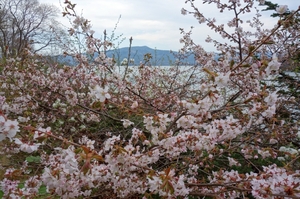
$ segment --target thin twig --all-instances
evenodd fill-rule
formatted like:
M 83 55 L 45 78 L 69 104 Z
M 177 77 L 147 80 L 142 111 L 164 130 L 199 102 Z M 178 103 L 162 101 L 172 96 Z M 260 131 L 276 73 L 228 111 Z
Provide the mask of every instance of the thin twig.
M 128 55 L 127 62 L 124 74 L 123 78 L 123 82 L 125 80 L 129 66 L 131 53 L 132 41 L 133 40 L 131 36 L 129 40 L 130 43 L 129 44 Z

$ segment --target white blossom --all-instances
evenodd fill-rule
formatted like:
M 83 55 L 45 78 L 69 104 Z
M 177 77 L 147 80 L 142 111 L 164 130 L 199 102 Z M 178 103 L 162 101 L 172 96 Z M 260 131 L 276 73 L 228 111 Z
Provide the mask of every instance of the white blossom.
M 218 85 L 216 86 L 223 87 L 227 86 L 229 80 L 230 74 L 230 72 L 228 72 L 224 74 L 219 74 L 215 79 L 215 83 Z
M 271 74 L 271 72 L 273 72 L 277 73 L 277 70 L 278 72 L 280 65 L 281 67 L 281 63 L 277 61 L 279 60 L 278 59 L 276 55 L 274 54 L 271 61 L 269 62 L 267 68 L 266 67 L 266 72 L 267 76 Z
M 125 128 L 129 127 L 129 126 L 134 124 L 134 123 L 127 119 L 121 119 L 122 123 L 123 121 L 123 125 Z
M 288 8 L 288 6 L 286 5 L 280 5 L 276 8 L 276 12 L 281 15 L 287 12 Z
M 110 99 L 111 97 L 109 93 L 108 94 L 108 89 L 107 87 L 103 88 L 98 85 L 97 84 L 94 88 L 90 88 L 91 94 L 93 96 L 101 102 L 103 102 L 107 99 Z
M 15 137 L 16 133 L 19 132 L 19 123 L 17 121 L 7 120 L 2 116 L 0 116 L 0 141 L 5 140 L 3 139 L 8 138 L 10 139 L 14 137 Z
M 35 151 L 37 151 L 38 147 L 42 144 L 36 143 L 35 143 L 30 144 L 23 142 L 19 139 L 18 138 L 14 138 L 14 142 L 18 145 L 19 145 L 20 150 L 24 152 L 31 153 Z

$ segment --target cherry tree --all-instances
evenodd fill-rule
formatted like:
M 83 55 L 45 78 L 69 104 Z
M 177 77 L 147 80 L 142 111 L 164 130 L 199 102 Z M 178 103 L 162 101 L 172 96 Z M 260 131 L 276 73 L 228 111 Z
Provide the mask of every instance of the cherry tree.
M 205 23 L 229 42 L 227 44 L 207 37 L 207 42 L 212 42 L 222 54 L 219 60 L 215 60 L 215 54 L 207 52 L 192 40 L 192 31 L 181 29 L 182 37 L 180 41 L 183 45 L 179 52 L 179 57 L 191 53 L 195 54 L 196 65 L 182 67 L 175 65 L 169 69 L 151 66 L 149 60 L 150 56 L 146 55 L 143 63 L 133 68 L 127 67 L 125 71 L 117 68 L 114 59 L 106 56 L 104 51 L 113 44 L 107 41 L 95 38 L 90 21 L 76 14 L 74 4 L 66 0 L 64 15 L 73 17 L 72 26 L 69 31 L 71 36 L 83 35 L 86 52 L 74 54 L 78 64 L 74 67 L 56 64 L 48 65 L 39 55 L 28 51 L 25 60 L 9 59 L 1 70 L 0 123 L 0 135 L 1 145 L 4 156 L 14 156 L 7 168 L 3 165 L 4 175 L 0 182 L 1 189 L 4 198 L 31 198 L 43 196 L 67 198 L 93 197 L 106 198 L 132 198 L 136 197 L 151 198 L 186 198 L 191 197 L 216 198 L 300 198 L 299 153 L 296 145 L 299 141 L 298 123 L 289 117 L 292 111 L 283 109 L 287 103 L 297 103 L 292 96 L 282 95 L 271 80 L 277 77 L 281 64 L 275 53 L 270 56 L 266 53 L 269 46 L 278 44 L 269 42 L 281 28 L 299 12 L 300 8 L 292 12 L 270 30 L 265 30 L 260 20 L 260 11 L 255 7 L 265 1 L 244 0 L 244 1 L 233 0 L 225 1 L 205 0 L 201 2 L 213 4 L 222 12 L 233 12 L 233 18 L 225 25 L 203 15 L 193 0 L 186 1 L 191 10 L 183 7 L 182 14 L 192 14 L 201 23 Z M 248 13 L 254 13 L 254 18 L 246 22 L 243 16 Z M 285 13 L 286 7 L 281 5 L 278 9 L 279 14 Z M 247 23 L 252 30 L 244 29 L 243 23 Z M 287 40 L 277 40 L 285 45 Z

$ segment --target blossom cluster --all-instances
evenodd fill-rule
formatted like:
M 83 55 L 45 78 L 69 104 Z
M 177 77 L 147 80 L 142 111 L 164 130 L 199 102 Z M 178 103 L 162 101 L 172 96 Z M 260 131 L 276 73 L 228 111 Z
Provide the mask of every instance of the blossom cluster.
M 106 56 L 105 51 L 112 43 L 95 38 L 89 21 L 77 15 L 71 2 L 65 0 L 66 8 L 65 14 L 75 18 L 69 33 L 74 37 L 81 32 L 84 36 L 87 54 L 78 53 L 74 56 L 78 64 L 73 67 L 59 64 L 53 65 L 41 60 L 39 55 L 29 55 L 24 59 L 8 59 L 0 70 L 4 80 L 0 82 L 0 86 L 3 91 L 0 96 L 0 142 L 6 157 L 13 157 L 24 164 L 15 164 L 14 158 L 9 159 L 10 168 L 4 169 L 3 178 L 0 178 L 0 190 L 4 198 L 23 198 L 46 197 L 73 198 L 87 197 L 114 198 L 132 198 L 137 197 L 152 198 L 158 196 L 165 198 L 211 197 L 216 198 L 269 198 L 300 197 L 299 164 L 299 152 L 297 148 L 299 140 L 298 113 L 289 110 L 299 103 L 293 95 L 297 92 L 287 92 L 276 83 L 282 73 L 280 55 L 273 52 L 280 52 L 282 45 L 289 46 L 289 38 L 279 36 L 282 31 L 290 31 L 290 36 L 294 35 L 295 29 L 281 30 L 281 22 L 272 30 L 264 30 L 257 13 L 252 21 L 246 22 L 254 31 L 247 31 L 242 26 L 243 15 L 256 10 L 255 3 L 263 5 L 266 1 L 229 1 L 225 4 L 220 1 L 203 0 L 204 3 L 215 4 L 221 12 L 232 11 L 237 15 L 225 25 L 204 16 L 192 0 L 187 0 L 193 10 L 181 9 L 183 15 L 191 14 L 201 23 L 207 22 L 208 26 L 225 38 L 229 39 L 231 43 L 222 43 L 209 37 L 206 42 L 212 42 L 220 52 L 219 60 L 215 60 L 214 54 L 205 51 L 201 46 L 194 43 L 191 31 L 186 32 L 181 29 L 183 47 L 178 52 L 179 61 L 169 68 L 152 66 L 147 59 L 138 66 L 129 67 L 130 58 L 124 59 L 119 67 L 114 59 Z M 182 60 L 189 53 L 194 53 L 196 62 L 192 65 L 184 64 Z M 268 36 L 281 41 L 280 46 L 270 44 L 266 47 Z M 286 6 L 279 6 L 277 12 L 281 15 L 287 11 Z M 91 61 L 89 55 L 98 51 L 99 55 Z M 260 39 L 258 43 L 249 40 L 254 36 Z M 234 34 L 229 34 L 226 28 L 233 30 Z M 120 69 L 126 65 L 126 72 Z M 294 50 L 290 46 L 289 53 Z

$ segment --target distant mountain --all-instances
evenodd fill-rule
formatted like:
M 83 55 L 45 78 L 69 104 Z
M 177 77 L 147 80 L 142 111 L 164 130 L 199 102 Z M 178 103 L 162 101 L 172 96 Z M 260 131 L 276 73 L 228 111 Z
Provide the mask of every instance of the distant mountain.
M 168 66 L 174 64 L 178 59 L 179 58 L 175 56 L 179 53 L 168 51 L 170 50 L 163 50 L 153 49 L 146 46 L 133 46 L 135 47 L 131 47 L 130 59 L 134 59 L 134 64 L 138 66 L 139 63 L 144 61 L 144 56 L 147 54 L 151 54 L 152 58 L 150 60 L 151 65 L 158 66 Z M 110 57 L 114 57 L 118 64 L 118 60 L 121 63 L 124 58 L 128 59 L 129 47 L 124 47 L 126 48 L 120 48 L 115 50 L 111 50 L 107 52 L 107 56 Z M 181 61 L 183 61 L 191 64 L 195 62 L 194 58 L 195 57 L 191 55 Z
M 150 65 L 159 66 L 166 66 L 173 65 L 178 59 L 177 54 L 178 56 L 178 53 L 169 51 L 170 50 L 163 50 L 153 49 L 146 46 L 135 46 L 131 47 L 130 59 L 134 59 L 134 64 L 130 64 L 133 65 L 138 65 L 142 62 L 144 62 L 144 56 L 147 54 L 151 54 L 152 58 L 148 61 L 152 64 Z M 120 64 L 123 60 L 124 58 L 128 59 L 129 47 L 125 47 L 123 48 L 119 48 L 114 50 L 110 50 L 106 52 L 107 57 L 112 57 L 116 60 L 117 64 Z M 68 56 L 58 55 L 51 58 L 53 59 L 60 63 L 70 65 L 76 65 L 76 62 L 72 56 Z M 186 56 L 183 60 L 180 60 L 185 63 L 194 64 L 195 60 L 193 55 L 188 55 L 190 56 Z M 98 56 L 97 52 L 96 54 L 95 52 L 94 58 Z

